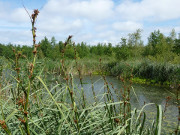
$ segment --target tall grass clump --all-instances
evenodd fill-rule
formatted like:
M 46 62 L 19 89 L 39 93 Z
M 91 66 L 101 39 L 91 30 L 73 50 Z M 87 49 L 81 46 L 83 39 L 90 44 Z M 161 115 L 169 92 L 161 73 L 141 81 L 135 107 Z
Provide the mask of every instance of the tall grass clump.
M 163 83 L 167 81 L 172 82 L 173 80 L 175 84 L 176 81 L 180 81 L 180 65 L 173 65 L 165 63 L 151 63 L 147 61 L 146 61 L 142 63 L 137 67 L 136 72 L 137 72 L 137 76 L 140 76 L 144 78 L 155 80 L 155 81 Z
M 100 95 L 96 94 L 92 89 L 95 101 L 94 103 L 89 103 L 85 96 L 83 85 L 83 78 L 81 72 L 81 67 L 76 58 L 75 59 L 75 65 L 76 71 L 79 76 L 80 88 L 74 82 L 73 73 L 75 70 L 67 68 L 64 55 L 66 48 L 70 43 L 72 36 L 69 36 L 65 42 L 59 66 L 59 72 L 55 73 L 55 75 L 52 71 L 51 82 L 46 73 L 45 67 L 37 60 L 38 56 L 38 49 L 39 45 L 36 44 L 36 31 L 35 24 L 39 11 L 35 9 L 33 13 L 30 17 L 32 26 L 33 44 L 33 59 L 29 60 L 19 52 L 13 49 L 14 55 L 14 67 L 9 69 L 14 72 L 9 73 L 10 78 L 6 79 L 7 72 L 3 72 L 4 68 L 1 63 L 1 67 L 0 96 L 0 104 L 1 108 L 0 115 L 0 130 L 1 134 L 16 135 L 22 134 L 31 135 L 70 135 L 77 134 L 81 135 L 88 134 L 113 134 L 111 135 L 119 134 L 146 134 L 159 135 L 161 134 L 162 112 L 162 107 L 157 104 L 157 114 L 156 119 L 151 125 L 147 125 L 146 120 L 146 115 L 144 112 L 144 108 L 154 104 L 146 104 L 141 110 L 131 109 L 130 98 L 131 84 L 133 83 L 129 80 L 133 77 L 130 69 L 130 78 L 123 79 L 127 76 L 121 76 L 121 80 L 123 84 L 123 89 L 119 90 L 111 90 L 105 75 L 101 71 L 101 75 L 104 82 L 104 93 Z M 102 59 L 99 62 L 99 69 L 103 69 L 102 63 Z M 115 100 L 113 94 L 116 94 L 118 100 Z M 21 59 L 25 59 L 26 63 L 21 61 Z M 58 79 L 54 78 L 56 74 Z M 75 51 L 75 58 L 76 56 L 76 49 Z
M 109 73 L 114 76 L 118 76 L 124 74 L 125 76 L 129 76 L 129 70 L 132 69 L 133 69 L 133 73 L 134 77 L 136 77 L 152 81 L 153 83 L 168 84 L 178 85 L 180 81 L 180 65 L 176 64 L 177 65 L 173 65 L 168 63 L 161 63 L 153 62 L 148 60 L 144 60 L 140 62 L 123 62 L 125 61 L 119 62 L 112 62 L 107 64 L 106 69 L 111 72 Z

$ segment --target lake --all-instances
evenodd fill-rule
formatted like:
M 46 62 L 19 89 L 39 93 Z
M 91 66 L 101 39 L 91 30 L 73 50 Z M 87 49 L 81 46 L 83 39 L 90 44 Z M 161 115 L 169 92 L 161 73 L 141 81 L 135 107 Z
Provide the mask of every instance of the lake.
M 158 105 L 162 105 L 163 110 L 164 110 L 166 102 L 166 97 L 170 96 L 171 98 L 168 103 L 168 107 L 163 115 L 163 125 L 162 133 L 165 134 L 172 133 L 176 129 L 178 122 L 178 106 L 176 100 L 176 90 L 154 86 L 141 85 L 137 84 L 133 84 L 131 90 L 131 96 L 130 100 L 132 108 L 136 108 L 141 109 L 144 104 L 153 103 L 157 104 Z M 86 97 L 89 102 L 93 102 L 94 101 L 92 91 L 92 86 L 90 76 L 83 76 L 83 87 Z M 94 84 L 94 90 L 97 96 L 98 95 L 102 95 L 104 92 L 104 81 L 101 76 L 96 75 L 98 76 L 92 76 L 92 80 Z M 124 87 L 123 86 L 122 82 L 114 77 L 109 76 L 105 76 L 108 82 L 112 92 L 113 95 L 114 91 L 111 86 L 110 83 L 112 83 L 115 89 L 119 90 Z M 148 121 L 151 122 L 156 116 L 156 107 L 155 105 L 151 105 L 146 107 L 145 108 L 145 113 L 146 111 Z M 80 88 L 80 83 L 79 79 L 75 75 L 74 80 L 74 84 L 78 84 L 76 86 Z M 102 96 L 98 96 L 98 99 L 101 99 Z M 115 101 L 116 100 L 116 96 L 114 96 Z M 137 96 L 134 95 L 136 94 Z

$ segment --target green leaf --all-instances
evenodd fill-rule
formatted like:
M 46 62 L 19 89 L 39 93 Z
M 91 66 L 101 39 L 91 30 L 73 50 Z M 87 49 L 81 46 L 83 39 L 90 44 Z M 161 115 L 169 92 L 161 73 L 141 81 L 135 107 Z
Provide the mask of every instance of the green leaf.
M 162 121 L 162 108 L 160 104 L 158 107 L 157 105 L 157 117 L 156 124 L 155 135 L 161 135 L 161 131 Z
M 10 120 L 16 113 L 17 111 L 18 113 L 18 110 L 14 110 L 5 120 L 5 122 L 9 122 L 7 121 Z
M 145 112 L 144 111 L 144 116 L 142 124 L 140 131 L 140 135 L 141 135 L 145 124 L 146 116 Z

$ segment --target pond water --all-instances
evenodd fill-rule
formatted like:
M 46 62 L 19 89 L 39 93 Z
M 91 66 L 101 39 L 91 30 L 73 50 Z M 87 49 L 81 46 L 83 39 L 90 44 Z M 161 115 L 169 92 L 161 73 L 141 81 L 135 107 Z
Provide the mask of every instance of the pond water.
M 130 100 L 132 108 L 136 108 L 141 109 L 144 104 L 153 103 L 157 104 L 158 105 L 162 105 L 163 110 L 164 110 L 166 101 L 166 97 L 170 96 L 171 98 L 169 102 L 168 101 L 168 106 L 164 114 L 163 115 L 163 120 L 162 127 L 163 125 L 162 133 L 164 134 L 168 134 L 174 132 L 176 128 L 177 130 L 178 118 L 178 106 L 176 100 L 176 90 L 152 86 L 142 85 L 136 84 L 132 84 L 133 90 L 131 87 L 131 96 Z M 91 81 L 90 76 L 83 76 L 83 88 L 86 95 L 86 98 L 90 101 L 88 102 L 92 102 L 94 101 L 93 97 Z M 94 90 L 97 96 L 98 95 L 102 95 L 104 92 L 104 81 L 101 76 L 94 76 L 93 75 L 92 80 L 94 84 Z M 113 84 L 114 88 L 119 90 L 124 87 L 123 86 L 120 80 L 116 79 L 115 77 L 107 76 L 106 78 L 108 82 L 112 92 L 112 94 L 114 90 L 112 88 L 110 84 L 111 83 Z M 151 105 L 144 108 L 147 116 L 148 121 L 151 122 L 156 116 L 156 105 Z M 74 83 L 78 85 L 77 87 L 80 87 L 80 83 L 78 78 L 74 76 Z M 99 96 L 99 99 L 101 99 L 101 96 Z M 137 96 L 134 95 L 136 94 Z

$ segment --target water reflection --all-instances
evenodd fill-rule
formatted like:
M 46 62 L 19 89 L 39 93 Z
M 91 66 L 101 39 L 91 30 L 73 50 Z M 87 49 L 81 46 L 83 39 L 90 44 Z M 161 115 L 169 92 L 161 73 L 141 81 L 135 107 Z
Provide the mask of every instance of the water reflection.
M 176 100 L 175 91 L 165 88 L 150 86 L 134 84 L 132 86 L 134 90 L 134 92 L 131 88 L 131 98 L 130 103 L 131 101 L 132 108 L 136 108 L 141 109 L 144 104 L 153 103 L 154 103 L 158 105 L 162 105 L 163 109 L 164 109 L 166 101 L 166 97 L 170 95 L 171 99 L 168 103 L 168 106 L 164 114 L 163 121 L 163 134 L 171 133 L 172 132 L 176 129 L 178 121 L 178 110 L 177 105 L 175 102 Z M 97 96 L 98 95 L 102 95 L 98 96 L 100 100 L 104 92 L 104 83 L 103 79 L 99 76 L 93 76 L 92 79 L 94 83 L 94 90 Z M 93 97 L 91 81 L 89 76 L 84 76 L 83 79 L 83 86 L 86 96 L 86 98 L 90 101 L 88 102 L 93 102 Z M 150 123 L 156 116 L 156 105 L 152 105 L 145 108 L 145 112 L 147 113 L 147 119 L 148 119 Z M 120 81 L 113 77 L 107 76 L 107 80 L 109 84 L 112 83 L 115 89 L 119 90 L 124 87 Z M 79 78 L 75 77 L 74 82 L 77 86 L 79 89 L 80 87 Z M 113 89 L 111 88 L 112 93 L 115 95 Z M 114 96 L 115 101 L 116 100 L 116 96 Z M 137 97 L 135 95 L 136 93 Z

